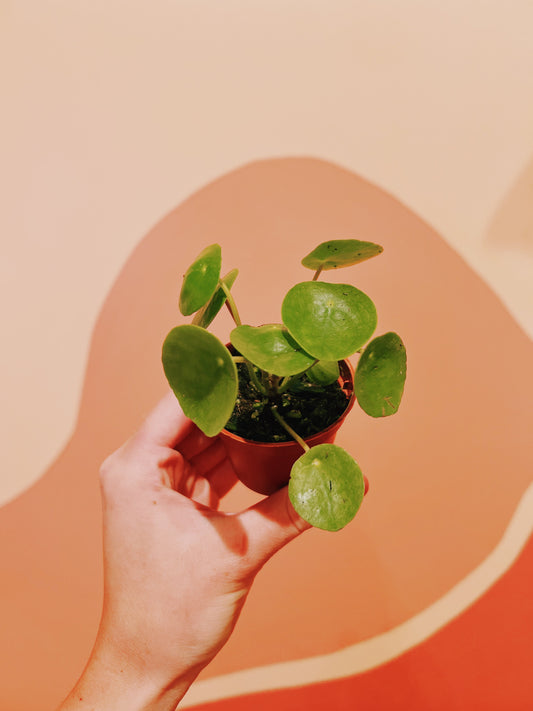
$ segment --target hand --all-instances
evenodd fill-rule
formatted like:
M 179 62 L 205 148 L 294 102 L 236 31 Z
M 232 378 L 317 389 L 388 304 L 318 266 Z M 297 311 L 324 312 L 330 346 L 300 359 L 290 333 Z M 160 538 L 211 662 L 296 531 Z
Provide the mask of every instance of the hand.
M 106 460 L 101 469 L 104 537 L 104 601 L 102 618 L 95 646 L 84 674 L 59 711 L 90 709 L 129 709 L 174 709 L 196 676 L 218 652 L 232 632 L 256 573 L 277 550 L 310 526 L 295 513 L 285 488 L 237 515 L 218 512 L 219 500 L 237 480 L 219 438 L 208 438 L 184 416 L 175 397 L 170 392 L 153 411 L 136 435 Z

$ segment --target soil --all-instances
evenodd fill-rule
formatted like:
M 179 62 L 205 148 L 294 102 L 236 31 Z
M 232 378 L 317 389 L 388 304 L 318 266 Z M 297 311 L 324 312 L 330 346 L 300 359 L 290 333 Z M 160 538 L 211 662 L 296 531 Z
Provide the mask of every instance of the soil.
M 325 429 L 339 419 L 348 404 L 348 398 L 338 382 L 327 386 L 321 386 L 310 382 L 305 375 L 294 380 L 288 390 L 274 401 L 280 413 L 285 420 L 299 435 L 305 439 Z M 291 437 L 275 418 L 270 409 L 272 403 L 262 396 L 251 383 L 245 364 L 238 364 L 239 384 L 239 392 L 234 409 L 225 429 L 246 439 L 261 442 L 276 442 L 293 441 Z

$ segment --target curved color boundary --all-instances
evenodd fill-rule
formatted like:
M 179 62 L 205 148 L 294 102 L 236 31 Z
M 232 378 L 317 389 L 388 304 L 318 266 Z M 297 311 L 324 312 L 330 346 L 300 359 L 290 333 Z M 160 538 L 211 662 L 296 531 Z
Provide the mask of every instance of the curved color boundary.
M 404 623 L 385 633 L 330 654 L 251 669 L 197 682 L 191 689 L 180 705 L 184 708 L 207 702 L 276 689 L 284 689 L 344 678 L 370 670 L 388 662 L 426 640 L 464 611 L 484 594 L 516 561 L 533 531 L 533 483 L 522 498 L 500 542 L 481 564 L 436 602 Z

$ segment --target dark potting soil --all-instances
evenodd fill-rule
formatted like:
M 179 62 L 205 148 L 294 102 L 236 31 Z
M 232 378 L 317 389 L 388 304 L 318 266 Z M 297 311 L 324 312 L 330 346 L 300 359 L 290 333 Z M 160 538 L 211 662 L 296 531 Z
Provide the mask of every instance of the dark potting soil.
M 348 399 L 338 382 L 327 386 L 320 386 L 310 382 L 305 375 L 301 378 L 295 379 L 287 391 L 278 397 L 275 403 L 279 412 L 288 424 L 304 439 L 320 432 L 338 420 L 348 405 Z M 260 442 L 275 442 L 292 441 L 293 439 L 273 416 L 271 409 L 271 402 L 262 397 L 251 383 L 245 364 L 238 364 L 239 384 L 239 392 L 234 410 L 224 429 L 247 439 Z

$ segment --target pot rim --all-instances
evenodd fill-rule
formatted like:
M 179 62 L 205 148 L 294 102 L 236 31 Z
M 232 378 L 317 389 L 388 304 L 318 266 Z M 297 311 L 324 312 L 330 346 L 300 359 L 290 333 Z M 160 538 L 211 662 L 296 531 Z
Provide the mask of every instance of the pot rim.
M 338 380 L 343 390 L 348 395 L 346 408 L 338 418 L 326 428 L 303 440 L 307 443 L 312 445 L 315 439 L 321 439 L 333 429 L 338 428 L 342 422 L 347 416 L 353 407 L 356 399 L 354 385 L 354 369 L 351 363 L 347 358 L 339 361 L 340 374 Z M 219 434 L 235 441 L 259 447 L 265 447 L 269 448 L 274 447 L 280 448 L 287 447 L 300 446 L 296 440 L 281 442 L 265 442 L 248 439 L 224 429 Z

